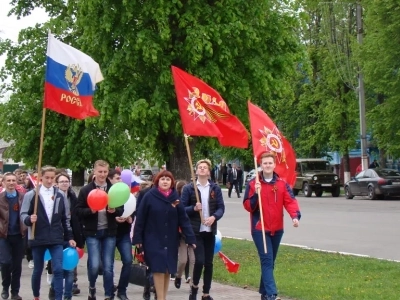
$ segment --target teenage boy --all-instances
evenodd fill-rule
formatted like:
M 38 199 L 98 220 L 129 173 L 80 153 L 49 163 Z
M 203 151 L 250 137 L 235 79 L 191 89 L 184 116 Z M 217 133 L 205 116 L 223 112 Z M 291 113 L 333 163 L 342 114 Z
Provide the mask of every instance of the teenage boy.
M 208 159 L 202 159 L 196 163 L 196 176 L 197 174 L 196 190 L 193 183 L 184 186 L 182 193 L 181 201 L 191 222 L 193 230 L 196 236 L 195 260 L 195 264 L 193 272 L 193 278 L 190 293 L 189 300 L 197 300 L 198 286 L 204 267 L 203 280 L 203 291 L 202 300 L 214 300 L 209 294 L 211 286 L 213 270 L 213 264 L 215 241 L 215 235 L 217 232 L 217 221 L 223 216 L 225 209 L 222 193 L 220 187 L 216 184 L 208 180 L 210 175 L 211 163 Z M 199 201 L 197 203 L 196 195 L 197 190 Z
M 39 187 L 39 194 L 37 200 L 37 211 L 35 215 L 34 210 L 36 189 L 29 192 L 24 196 L 21 212 L 21 218 L 26 226 L 28 226 L 29 245 L 32 250 L 34 265 L 32 276 L 32 287 L 34 300 L 39 300 L 40 293 L 41 277 L 44 266 L 44 255 L 47 248 L 50 252 L 52 263 L 53 279 L 55 295 L 55 300 L 61 300 L 63 295 L 63 269 L 62 267 L 64 239 L 68 240 L 71 247 L 76 246 L 70 225 L 69 214 L 69 208 L 65 206 L 64 195 L 54 186 L 54 182 L 56 175 L 56 168 L 49 166 L 44 166 L 41 171 L 41 175 L 42 183 Z M 35 224 L 34 239 L 31 240 L 33 223 Z

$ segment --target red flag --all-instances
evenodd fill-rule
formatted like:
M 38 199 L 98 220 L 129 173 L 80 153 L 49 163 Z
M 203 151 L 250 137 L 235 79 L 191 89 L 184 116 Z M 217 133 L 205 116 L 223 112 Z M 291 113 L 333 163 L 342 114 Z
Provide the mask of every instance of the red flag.
M 172 71 L 178 103 L 184 133 L 188 135 L 217 137 L 222 146 L 228 146 L 240 148 L 248 148 L 248 133 L 245 127 L 237 117 L 231 114 L 227 105 L 218 92 L 199 79 L 187 73 L 176 67 L 172 66 Z
M 240 264 L 235 262 L 230 259 L 224 254 L 220 251 L 218 253 L 225 266 L 228 271 L 228 272 L 233 273 L 237 273 L 239 269 L 240 265 Z
M 264 111 L 249 101 L 248 106 L 253 150 L 254 156 L 258 157 L 265 152 L 274 152 L 276 156 L 276 165 L 275 172 L 291 186 L 293 186 L 296 180 L 296 175 L 295 171 L 296 165 L 296 160 L 295 153 L 290 144 L 280 132 L 274 123 Z

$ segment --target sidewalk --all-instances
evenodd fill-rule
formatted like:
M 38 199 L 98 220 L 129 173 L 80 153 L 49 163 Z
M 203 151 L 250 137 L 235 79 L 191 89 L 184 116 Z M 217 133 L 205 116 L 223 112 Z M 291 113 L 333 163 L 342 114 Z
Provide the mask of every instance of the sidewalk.
M 236 299 L 257 300 L 261 299 L 259 293 L 241 288 L 224 285 L 214 282 L 213 281 L 210 295 L 216 300 L 224 299 L 228 300 Z M 87 255 L 85 254 L 80 261 L 78 267 L 78 283 L 81 293 L 73 298 L 79 300 L 87 299 L 88 293 L 88 283 L 86 271 L 87 259 Z M 21 280 L 21 285 L 20 296 L 25 300 L 33 299 L 33 296 L 31 288 L 31 279 L 32 269 L 29 269 L 26 259 L 23 260 L 23 268 Z M 181 288 L 179 290 L 175 288 L 172 280 L 169 287 L 168 300 L 187 300 L 189 293 L 189 284 L 182 282 Z M 127 297 L 131 300 L 142 299 L 143 287 L 141 287 L 130 284 L 128 287 Z M 42 275 L 41 294 L 41 300 L 48 299 L 49 286 L 46 280 L 46 270 L 44 270 Z M 104 299 L 103 286 L 103 279 L 100 275 L 96 283 L 97 290 L 97 299 Z M 115 261 L 115 277 L 114 282 L 118 282 L 120 269 L 122 265 L 120 261 Z M 199 294 L 198 299 L 201 300 L 201 294 Z M 152 294 L 152 299 L 154 299 L 154 294 Z M 201 282 L 200 288 L 202 285 L 202 280 Z

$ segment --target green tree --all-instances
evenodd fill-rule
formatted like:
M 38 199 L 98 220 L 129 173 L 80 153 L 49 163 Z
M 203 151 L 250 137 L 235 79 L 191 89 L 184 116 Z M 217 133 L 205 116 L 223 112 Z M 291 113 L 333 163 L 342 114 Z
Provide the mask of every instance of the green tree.
M 19 36 L 19 43 L 13 43 L 9 40 L 0 41 L 0 53 L 7 55 L 6 62 L 0 73 L 3 82 L 2 87 L 2 94 L 10 97 L 0 105 L 0 118 L 5 121 L 0 124 L 3 140 L 12 141 L 12 146 L 6 151 L 6 155 L 18 161 L 23 160 L 28 167 L 36 167 L 38 160 L 42 112 L 42 101 L 44 90 L 44 81 L 47 38 L 47 32 L 50 28 L 55 34 L 60 34 L 66 42 L 74 43 L 73 24 L 73 18 L 69 13 L 72 7 L 64 6 L 55 0 L 55 5 L 50 7 L 49 14 L 53 17 L 49 22 L 22 30 Z M 135 144 L 116 116 L 102 116 L 102 118 L 93 118 L 83 121 L 75 120 L 48 110 L 46 117 L 46 122 L 42 165 L 49 164 L 72 169 L 74 173 L 73 180 L 75 185 L 83 185 L 83 170 L 91 166 L 95 160 L 102 158 L 108 160 L 111 165 L 129 164 L 134 157 Z M 30 7 L 23 7 L 16 6 L 14 11 L 18 16 L 29 14 Z
M 106 114 L 114 115 L 118 114 L 129 126 L 130 135 L 138 137 L 148 148 L 158 148 L 167 162 L 167 167 L 181 177 L 187 177 L 188 172 L 186 154 L 172 81 L 170 66 L 175 65 L 201 78 L 220 92 L 234 114 L 238 115 L 244 123 L 248 124 L 247 107 L 247 99 L 251 99 L 257 103 L 269 103 L 270 99 L 282 99 L 290 90 L 290 84 L 285 80 L 288 74 L 293 72 L 294 62 L 298 53 L 298 45 L 294 30 L 297 23 L 296 19 L 284 10 L 280 1 L 208 1 L 204 2 L 184 1 L 111 1 L 90 0 L 79 2 L 77 21 L 83 32 L 78 41 L 83 49 L 94 56 L 104 68 L 106 80 L 102 84 L 101 94 L 102 102 Z M 202 137 L 193 141 L 202 140 L 196 146 L 211 151 L 215 144 Z
M 400 157 L 400 125 L 397 120 L 399 112 L 400 102 L 400 63 L 399 58 L 400 54 L 400 50 L 397 46 L 400 41 L 400 37 L 398 33 L 400 30 L 400 2 L 393 0 L 388 0 L 376 1 L 366 0 L 362 2 L 364 9 L 364 16 L 365 34 L 364 43 L 361 49 L 361 61 L 365 77 L 366 85 L 369 91 L 369 99 L 367 109 L 368 123 L 373 135 L 375 141 L 382 153 L 387 151 L 396 157 Z

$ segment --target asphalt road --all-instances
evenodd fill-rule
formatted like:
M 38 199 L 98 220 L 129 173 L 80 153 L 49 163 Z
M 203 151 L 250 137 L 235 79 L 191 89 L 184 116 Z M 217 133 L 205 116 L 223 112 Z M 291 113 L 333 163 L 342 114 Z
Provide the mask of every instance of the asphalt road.
M 308 198 L 297 196 L 300 206 L 302 215 L 299 228 L 292 228 L 289 216 L 285 212 L 285 232 L 282 242 L 289 244 L 300 245 L 325 250 L 353 253 L 387 259 L 400 260 L 400 232 L 399 228 L 400 218 L 400 199 L 386 200 L 368 200 L 359 196 L 349 201 L 343 196 L 334 199 L 328 195 L 324 195 L 320 198 L 314 197 Z M 249 213 L 242 207 L 242 200 L 234 196 L 228 198 L 227 191 L 223 191 L 226 209 L 224 217 L 220 220 L 218 228 L 224 236 L 251 239 Z

